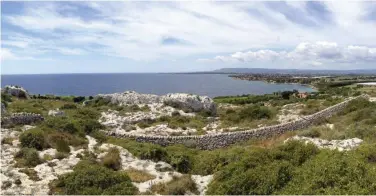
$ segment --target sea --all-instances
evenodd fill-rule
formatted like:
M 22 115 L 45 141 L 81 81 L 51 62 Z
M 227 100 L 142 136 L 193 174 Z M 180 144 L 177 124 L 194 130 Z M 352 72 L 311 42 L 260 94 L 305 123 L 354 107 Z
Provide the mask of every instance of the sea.
M 254 94 L 256 95 L 296 89 L 302 92 L 310 92 L 315 91 L 310 87 L 297 84 L 272 84 L 261 81 L 249 81 L 234 79 L 225 74 L 174 74 L 152 73 L 117 73 L 113 74 L 52 74 L 30 75 L 1 75 L 1 86 L 10 85 L 16 85 L 21 86 L 28 90 L 30 94 L 39 94 L 43 95 L 47 94 L 62 95 L 87 96 L 99 94 L 104 94 L 128 91 L 135 91 L 140 93 L 144 93 L 161 95 L 169 93 L 187 93 L 201 95 L 205 95 L 211 97 L 233 95 Z

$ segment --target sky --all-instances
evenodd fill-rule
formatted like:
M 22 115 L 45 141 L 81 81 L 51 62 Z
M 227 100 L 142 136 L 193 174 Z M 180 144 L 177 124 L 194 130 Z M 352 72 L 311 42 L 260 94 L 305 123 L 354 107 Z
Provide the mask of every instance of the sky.
M 171 72 L 208 71 L 223 68 L 237 67 L 248 68 L 313 69 L 376 69 L 376 2 L 352 1 L 286 1 L 270 1 L 220 2 L 210 1 L 190 2 L 186 1 L 160 2 L 96 2 L 92 1 L 66 2 L 7 2 L 1 1 L 1 74 L 83 73 L 151 72 Z

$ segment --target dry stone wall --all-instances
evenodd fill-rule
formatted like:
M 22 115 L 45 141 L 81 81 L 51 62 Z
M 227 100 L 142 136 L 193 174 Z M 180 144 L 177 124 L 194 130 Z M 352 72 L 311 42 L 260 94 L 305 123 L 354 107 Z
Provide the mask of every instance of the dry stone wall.
M 25 125 L 30 124 L 44 120 L 44 117 L 42 115 L 33 113 L 27 113 L 21 112 L 23 113 L 15 113 L 8 117 L 5 117 L 1 119 L 1 124 L 2 126 L 19 125 Z
M 196 147 L 200 149 L 204 149 L 209 150 L 224 147 L 237 142 L 244 141 L 248 140 L 252 138 L 265 138 L 270 137 L 274 135 L 278 135 L 286 132 L 306 128 L 315 123 L 326 118 L 330 117 L 336 113 L 342 111 L 347 105 L 351 101 L 355 99 L 362 98 L 368 98 L 368 95 L 362 95 L 357 97 L 348 99 L 348 100 L 327 108 L 319 112 L 291 122 L 276 125 L 243 131 L 225 133 L 221 133 L 210 135 L 188 136 L 155 136 L 137 135 L 124 133 L 122 134 L 111 132 L 106 133 L 112 136 L 134 139 L 139 142 L 147 142 L 157 144 L 164 146 L 175 144 L 182 144 L 191 147 Z

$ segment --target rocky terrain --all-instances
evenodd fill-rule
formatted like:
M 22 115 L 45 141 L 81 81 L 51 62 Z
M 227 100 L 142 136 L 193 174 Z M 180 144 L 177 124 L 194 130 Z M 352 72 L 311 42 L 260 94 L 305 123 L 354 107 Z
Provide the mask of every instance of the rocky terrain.
M 364 141 L 358 138 L 355 138 L 343 140 L 326 140 L 317 138 L 313 138 L 300 136 L 295 136 L 293 137 L 288 139 L 285 141 L 294 140 L 302 141 L 306 143 L 311 143 L 320 148 L 324 148 L 332 150 L 345 151 L 351 150 L 355 148 L 361 144 Z
M 1 129 L 1 185 L 2 194 L 9 194 L 22 195 L 26 194 L 45 195 L 51 193 L 51 183 L 62 175 L 73 172 L 74 167 L 90 152 L 98 163 L 109 154 L 111 149 L 118 149 L 120 157 L 120 172 L 139 172 L 150 177 L 143 181 L 132 180 L 132 184 L 136 187 L 139 193 L 150 193 L 155 185 L 171 183 L 177 177 L 188 176 L 194 183 L 199 194 L 204 195 L 210 183 L 216 180 L 214 169 L 209 173 L 198 173 L 203 175 L 188 175 L 180 170 L 168 159 L 157 159 L 162 161 L 154 161 L 140 157 L 130 145 L 123 148 L 123 143 L 112 143 L 108 140 L 105 141 L 97 138 L 112 136 L 118 140 L 122 134 L 126 140 L 130 140 L 126 135 L 136 135 L 136 142 L 144 141 L 149 143 L 162 144 L 167 141 L 173 144 L 191 144 L 191 148 L 200 152 L 200 146 L 209 146 L 211 150 L 253 137 L 271 137 L 275 133 L 281 134 L 285 132 L 311 126 L 311 122 L 330 116 L 343 109 L 350 100 L 330 107 L 322 111 L 304 117 L 300 114 L 303 103 L 295 103 L 282 106 L 276 117 L 281 124 L 269 126 L 260 125 L 254 130 L 241 130 L 236 126 L 221 128 L 222 119 L 217 114 L 217 105 L 208 97 L 185 94 L 169 94 L 161 96 L 146 94 L 141 94 L 131 91 L 127 92 L 96 96 L 93 100 L 86 100 L 86 102 L 93 102 L 98 98 L 104 99 L 112 105 L 103 110 L 87 104 L 74 104 L 70 102 L 58 105 L 71 109 L 58 108 L 54 105 L 44 108 L 42 114 L 24 113 L 9 113 L 6 117 L 2 116 L 2 125 L 9 125 L 9 127 Z M 39 125 L 61 137 L 67 133 L 59 134 L 63 130 L 72 131 L 70 137 L 81 137 L 84 141 L 83 145 L 69 145 L 69 153 L 62 157 L 61 152 L 51 146 L 36 150 L 41 162 L 31 167 L 19 166 L 17 154 L 22 150 L 20 135 L 30 129 L 37 128 Z M 335 151 L 348 151 L 356 148 L 366 141 L 358 138 L 342 140 L 324 140 L 324 139 L 290 135 L 286 141 L 296 140 L 313 144 L 321 149 L 329 149 Z M 23 97 L 21 92 L 28 93 L 25 89 L 19 87 L 15 88 L 11 87 L 5 93 L 27 101 L 29 96 Z M 241 109 L 240 106 L 229 104 L 220 104 L 218 109 Z M 173 157 L 181 164 L 192 164 L 198 161 L 186 163 L 185 150 L 183 156 Z M 185 126 L 171 126 L 171 121 L 163 121 L 162 118 L 173 119 Z M 152 149 L 145 154 L 151 156 L 162 152 Z M 199 124 L 198 128 L 186 127 L 186 122 Z M 324 126 L 334 130 L 338 126 L 327 122 Z M 90 109 L 94 111 L 99 115 L 92 119 Z M 96 134 L 87 130 L 99 127 Z M 83 132 L 75 133 L 71 130 L 82 128 Z M 103 136 L 96 137 L 98 133 L 107 134 Z M 117 111 L 117 106 L 125 107 Z M 91 123 L 81 127 L 81 123 L 87 123 Z M 200 142 L 194 146 L 195 139 Z M 4 104 L 2 113 L 7 109 Z M 126 110 L 134 106 L 135 110 Z M 16 103 L 9 103 L 8 108 Z M 37 104 L 33 101 L 30 105 Z M 192 194 L 190 191 L 184 194 Z M 80 118 L 77 122 L 75 118 Z M 200 122 L 190 122 L 195 120 Z M 63 125 L 59 123 L 68 123 Z M 370 101 L 374 101 L 371 97 Z
M 105 94 L 100 94 L 96 97 L 101 97 L 109 101 L 113 104 L 121 104 L 119 105 L 128 104 L 153 104 L 160 103 L 195 112 L 205 111 L 214 114 L 216 113 L 216 108 L 215 104 L 212 99 L 206 96 L 201 96 L 182 93 L 176 93 L 159 96 L 150 94 L 142 94 L 132 91 L 127 91 L 123 93 Z
M 71 151 L 68 157 L 61 159 L 52 158 L 52 159 L 38 165 L 31 169 L 36 173 L 38 179 L 32 179 L 26 174 L 19 171 L 26 168 L 19 168 L 15 166 L 15 154 L 19 149 L 19 142 L 18 138 L 20 132 L 9 129 L 2 129 L 1 131 L 2 137 L 11 138 L 13 139 L 12 144 L 2 144 L 1 155 L 1 185 L 3 194 L 20 195 L 30 194 L 35 195 L 47 195 L 49 192 L 49 188 L 48 184 L 53 180 L 57 179 L 58 176 L 66 173 L 73 172 L 72 168 L 79 162 L 81 157 L 86 149 L 88 150 L 96 155 L 99 161 L 107 152 L 112 147 L 119 149 L 121 160 L 121 169 L 124 170 L 133 169 L 145 172 L 151 175 L 155 176 L 155 178 L 141 183 L 136 182 L 132 183 L 138 188 L 139 192 L 145 192 L 150 190 L 151 186 L 158 183 L 165 183 L 171 181 L 174 176 L 181 176 L 181 173 L 174 171 L 171 165 L 164 162 L 155 162 L 148 160 L 141 160 L 135 157 L 124 148 L 111 144 L 103 144 L 99 145 L 95 139 L 87 135 L 88 143 L 87 148 L 76 149 L 71 146 Z M 212 179 L 212 175 L 206 176 L 195 175 L 191 177 L 197 184 L 200 194 L 204 194 L 208 184 Z M 47 157 L 54 157 L 56 153 L 56 150 L 51 148 L 39 152 L 40 158 Z M 23 130 L 27 130 L 34 127 L 29 126 L 25 126 Z

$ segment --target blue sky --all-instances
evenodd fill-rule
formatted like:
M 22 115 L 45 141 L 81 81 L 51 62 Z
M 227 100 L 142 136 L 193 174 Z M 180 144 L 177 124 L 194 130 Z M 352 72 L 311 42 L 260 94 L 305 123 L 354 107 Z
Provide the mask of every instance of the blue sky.
M 277 1 L 233 2 L 97 2 L 83 1 L 85 2 L 1 2 L 1 74 L 73 73 L 156 72 L 202 71 L 231 67 L 322 69 L 376 69 L 376 2 L 335 1 L 327 2 Z

